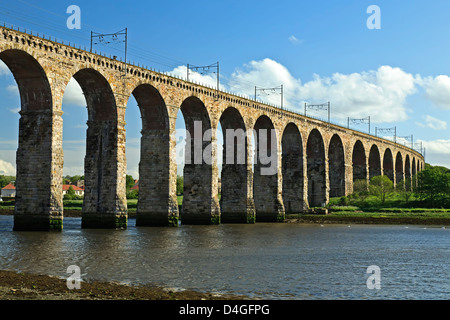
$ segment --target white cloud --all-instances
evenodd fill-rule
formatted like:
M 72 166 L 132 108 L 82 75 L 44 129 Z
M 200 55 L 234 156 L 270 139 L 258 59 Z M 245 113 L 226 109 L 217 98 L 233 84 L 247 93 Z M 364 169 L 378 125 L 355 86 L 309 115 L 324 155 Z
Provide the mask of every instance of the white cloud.
M 11 72 L 7 66 L 4 62 L 0 60 L 0 76 L 5 75 L 7 75 L 11 73 Z
M 270 58 L 258 61 L 252 61 L 234 72 L 228 84 L 233 92 L 250 95 L 254 87 L 275 87 L 283 84 L 284 94 L 284 106 L 289 109 L 295 109 L 302 113 L 304 102 L 315 103 L 324 103 L 330 101 L 331 105 L 331 113 L 333 118 L 344 119 L 348 117 L 364 117 L 371 116 L 371 121 L 375 123 L 380 122 L 395 122 L 407 120 L 409 111 L 406 105 L 406 100 L 408 96 L 416 92 L 415 79 L 411 74 L 405 72 L 399 68 L 395 68 L 388 66 L 382 66 L 377 69 L 365 72 L 348 74 L 335 73 L 330 77 L 323 77 L 319 75 L 314 75 L 312 80 L 304 83 L 299 79 L 292 76 L 287 68 Z M 271 95 L 264 97 L 258 97 L 269 103 L 280 105 L 280 95 Z
M 377 69 L 364 72 L 348 74 L 336 73 L 328 77 L 314 75 L 312 80 L 302 83 L 302 80 L 293 76 L 286 67 L 274 60 L 267 58 L 262 60 L 249 62 L 242 67 L 236 69 L 225 83 L 221 83 L 221 88 L 237 94 L 254 98 L 255 86 L 259 89 L 279 88 L 283 84 L 283 106 L 288 109 L 292 109 L 304 113 L 304 103 L 324 103 L 330 101 L 331 105 L 331 114 L 334 119 L 345 120 L 349 117 L 358 118 L 370 116 L 373 123 L 406 121 L 409 117 L 409 111 L 406 105 L 406 98 L 417 92 L 416 83 L 416 77 L 400 69 L 389 66 L 382 66 Z M 257 90 L 257 99 L 280 107 L 281 101 L 280 90 Z M 204 75 L 191 71 L 189 80 L 215 87 L 217 78 L 213 75 L 208 74 Z M 187 66 L 179 66 L 170 73 L 178 77 L 186 78 Z
M 12 108 L 8 109 L 10 112 L 15 114 L 20 113 L 18 112 L 22 109 L 19 107 L 15 108 Z
M 214 88 L 218 87 L 217 86 L 217 79 L 216 75 L 212 73 L 216 69 L 212 68 L 211 68 L 209 73 L 205 74 L 201 74 L 198 72 L 191 70 L 189 70 L 189 81 Z M 182 79 L 186 79 L 187 77 L 187 66 L 180 66 L 169 72 L 169 73 L 174 76 Z
M 286 67 L 271 59 L 266 59 L 259 61 L 252 61 L 241 68 L 235 69 L 228 84 L 231 91 L 243 95 L 254 97 L 254 93 L 255 85 L 259 89 L 265 89 L 276 88 L 283 85 L 284 103 L 292 108 L 299 98 L 298 91 L 301 86 L 301 82 L 292 76 Z M 268 89 L 265 93 L 261 90 L 258 90 L 256 99 L 280 106 L 281 100 L 280 92 L 277 90 L 272 91 Z
M 295 44 L 299 44 L 303 43 L 303 40 L 297 38 L 296 36 L 292 35 L 287 39 L 292 43 Z
M 19 96 L 19 92 L 18 87 L 17 85 L 8 85 L 6 88 L 7 92 L 13 95 Z
M 439 139 L 437 140 L 426 141 L 424 140 L 420 140 L 416 141 L 419 143 L 422 142 L 423 146 L 426 150 L 427 154 L 429 153 L 434 154 L 450 155 L 450 140 L 443 139 Z M 449 161 L 450 163 L 450 158 Z
M 429 115 L 426 115 L 425 118 L 425 124 L 416 122 L 416 124 L 422 127 L 428 127 L 435 130 L 446 130 L 447 128 L 447 122 L 433 117 Z
M 63 99 L 63 104 L 68 104 L 77 106 L 82 107 L 86 107 L 87 104 L 82 90 L 76 80 L 72 78 L 69 82 L 66 88 Z
M 436 77 L 426 77 L 424 78 L 418 77 L 418 82 L 425 90 L 425 94 L 427 98 L 431 100 L 436 107 L 446 110 L 450 110 L 450 77 L 444 75 L 440 75 Z
M 416 143 L 421 143 L 425 150 L 425 158 L 426 162 L 431 164 L 435 166 L 442 166 L 450 168 L 450 140 L 448 139 L 424 140 L 419 139 Z
M 6 161 L 2 160 L 0 160 L 0 175 L 6 175 L 15 176 L 16 174 L 16 170 L 14 165 Z

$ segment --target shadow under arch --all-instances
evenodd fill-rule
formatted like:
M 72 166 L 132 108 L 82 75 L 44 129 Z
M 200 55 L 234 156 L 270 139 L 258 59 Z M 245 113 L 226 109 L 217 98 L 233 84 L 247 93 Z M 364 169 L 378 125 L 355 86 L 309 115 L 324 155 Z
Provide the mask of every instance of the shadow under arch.
M 138 105 L 140 111 L 142 122 L 140 145 L 139 178 L 139 192 L 136 216 L 136 226 L 178 226 L 179 215 L 176 194 L 176 190 L 172 190 L 175 184 L 176 172 L 172 166 L 171 159 L 171 149 L 172 151 L 168 114 L 167 107 L 160 93 L 156 88 L 149 84 L 140 84 L 134 89 L 132 93 Z
M 404 188 L 404 166 L 403 159 L 402 155 L 400 151 L 398 151 L 395 160 L 395 185 L 398 187 L 402 183 Z
M 184 183 L 183 201 L 182 205 L 181 220 L 182 224 L 220 224 L 220 207 L 218 197 L 218 190 L 217 185 L 214 181 L 213 176 L 217 174 L 217 170 L 213 171 L 213 147 L 211 121 L 207 110 L 203 102 L 198 98 L 194 96 L 190 96 L 183 101 L 180 108 L 185 121 L 186 133 L 185 160 L 183 173 Z
M 369 180 L 376 176 L 381 176 L 381 158 L 380 153 L 378 148 L 374 143 L 371 148 L 369 154 Z
M 352 157 L 353 169 L 353 182 L 357 181 L 358 180 L 367 180 L 367 162 L 365 150 L 363 145 L 361 141 L 359 140 L 355 142 L 353 149 Z
M 261 115 L 255 123 L 253 132 L 255 141 L 255 153 L 253 183 L 253 194 L 255 205 L 257 222 L 275 222 L 284 220 L 284 207 L 282 203 L 282 199 L 278 197 L 278 182 L 278 152 L 276 131 L 270 118 L 265 115 Z
M 93 68 L 85 68 L 78 71 L 72 76 L 77 82 L 82 90 L 86 101 L 88 115 L 86 139 L 86 152 L 84 165 L 85 185 L 85 192 L 82 215 L 82 228 L 127 228 L 127 207 L 125 191 L 121 188 L 125 186 L 125 178 L 120 174 L 119 147 L 119 140 L 125 139 L 124 132 L 119 132 L 117 108 L 115 97 L 111 87 L 105 76 Z
M 304 200 L 304 176 L 303 153 L 303 144 L 300 132 L 297 126 L 293 123 L 288 123 L 283 132 L 281 145 L 282 149 L 282 178 L 283 183 L 282 188 L 282 196 L 286 214 L 297 213 L 303 212 L 307 209 L 307 205 Z
M 306 148 L 307 152 L 307 166 L 308 188 L 308 202 L 310 207 L 318 207 L 326 205 L 328 201 L 327 192 L 326 174 L 325 153 L 324 141 L 321 134 L 318 129 L 313 129 L 309 134 Z
M 383 160 L 383 174 L 389 178 L 393 183 L 395 182 L 394 177 L 394 167 L 393 156 L 392 151 L 388 148 L 387 148 L 384 153 Z
M 229 107 L 224 110 L 219 120 L 223 133 L 223 148 L 221 180 L 221 196 L 220 203 L 222 223 L 255 223 L 255 209 L 251 187 L 252 178 L 251 175 L 251 167 L 249 164 L 248 140 L 245 123 L 239 111 L 233 107 Z
M 329 169 L 330 197 L 340 197 L 345 196 L 345 187 L 346 183 L 345 178 L 345 162 L 344 149 L 342 141 L 339 135 L 334 134 L 330 141 L 328 152 Z

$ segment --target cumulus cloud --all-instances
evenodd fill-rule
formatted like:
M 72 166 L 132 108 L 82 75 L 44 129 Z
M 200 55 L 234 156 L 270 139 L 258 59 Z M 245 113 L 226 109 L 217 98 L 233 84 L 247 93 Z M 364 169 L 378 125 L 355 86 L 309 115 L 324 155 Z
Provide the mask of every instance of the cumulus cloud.
M 259 90 L 257 92 L 257 99 L 271 104 L 280 105 L 281 99 L 280 92 L 276 90 L 272 92 L 271 88 L 277 88 L 283 85 L 284 100 L 286 105 L 291 105 L 296 103 L 299 87 L 301 86 L 301 82 L 292 76 L 286 67 L 271 59 L 266 58 L 266 59 L 259 61 L 252 61 L 241 68 L 236 69 L 228 83 L 231 91 L 243 95 L 249 96 L 253 93 L 254 95 L 255 86 L 259 89 L 270 89 L 265 91 Z
M 260 60 L 254 60 L 236 69 L 228 79 L 222 75 L 221 88 L 237 94 L 253 98 L 255 93 L 255 87 L 262 89 L 278 88 L 283 84 L 283 104 L 285 108 L 304 113 L 304 103 L 320 104 L 330 101 L 331 105 L 331 115 L 333 119 L 342 122 L 346 121 L 347 117 L 354 118 L 365 118 L 370 116 L 373 123 L 391 123 L 409 120 L 412 111 L 407 104 L 407 98 L 423 89 L 427 98 L 435 105 L 443 109 L 450 109 L 450 77 L 446 76 L 429 77 L 415 76 L 399 68 L 387 65 L 381 66 L 375 70 L 363 71 L 349 74 L 335 73 L 330 76 L 325 76 L 314 74 L 311 80 L 305 81 L 292 75 L 286 67 L 272 59 L 267 58 Z M 267 103 L 280 106 L 281 102 L 280 90 L 257 90 L 257 99 Z M 194 72 L 190 72 L 190 80 L 213 87 L 217 86 L 215 75 L 204 75 Z M 446 129 L 446 122 L 428 116 L 421 125 L 438 130 Z M 176 76 L 186 78 L 187 66 L 181 66 L 170 72 Z M 296 37 L 292 36 L 290 40 L 295 42 Z M 320 116 L 312 112 L 308 115 Z M 326 117 L 325 113 L 321 116 Z
M 428 127 L 435 130 L 446 130 L 447 128 L 447 122 L 433 117 L 429 115 L 427 115 L 423 118 L 425 118 L 425 123 L 422 123 L 416 122 L 416 124 L 422 127 Z
M 427 154 L 429 153 L 434 154 L 432 153 L 450 155 L 450 140 L 446 139 L 438 139 L 436 140 L 432 140 L 428 141 L 424 140 L 419 140 L 416 142 L 422 142 L 423 145 L 426 149 Z
M 77 106 L 82 107 L 86 107 L 87 104 L 82 90 L 76 80 L 72 78 L 69 82 L 66 88 L 63 99 L 63 104 L 68 104 Z
M 0 175 L 16 176 L 16 170 L 14 165 L 6 161 L 2 160 L 0 160 Z
M 211 69 L 209 73 L 205 74 L 202 74 L 198 72 L 191 70 L 189 70 L 189 81 L 214 88 L 218 87 L 217 86 L 217 79 L 216 75 L 212 73 L 213 69 Z M 187 66 L 180 66 L 169 72 L 169 73 L 174 76 L 182 79 L 186 79 L 187 77 Z M 225 86 L 222 84 L 218 84 L 222 86 L 220 87 Z
M 373 122 L 392 122 L 408 120 L 408 110 L 406 104 L 407 97 L 416 92 L 415 77 L 399 68 L 395 68 L 388 66 L 382 66 L 377 69 L 365 72 L 348 74 L 336 73 L 329 77 L 325 77 L 315 74 L 311 80 L 304 83 L 290 74 L 288 69 L 276 61 L 268 59 L 257 61 L 252 61 L 233 73 L 229 85 L 233 92 L 249 94 L 249 89 L 257 83 L 261 86 L 278 86 L 283 83 L 284 95 L 284 104 L 287 108 L 302 111 L 304 103 L 318 103 L 331 102 L 331 113 L 334 118 L 345 119 L 349 117 L 366 117 L 370 115 Z M 281 98 L 271 95 L 262 99 L 267 102 L 279 105 Z
M 450 78 L 446 75 L 440 75 L 436 77 L 426 77 L 424 78 L 418 77 L 418 82 L 425 90 L 425 94 L 427 98 L 431 100 L 434 105 L 439 108 L 446 110 L 450 110 Z
M 417 142 L 422 144 L 425 149 L 426 162 L 438 166 L 442 166 L 450 168 L 450 140 L 446 139 L 437 139 L 435 140 L 417 140 Z

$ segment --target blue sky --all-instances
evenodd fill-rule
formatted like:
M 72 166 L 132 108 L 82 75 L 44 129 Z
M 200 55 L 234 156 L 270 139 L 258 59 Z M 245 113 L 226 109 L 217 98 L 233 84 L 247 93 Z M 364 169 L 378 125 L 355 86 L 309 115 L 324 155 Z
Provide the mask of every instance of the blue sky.
M 450 2 L 442 0 L 426 1 L 334 0 L 300 1 L 132 1 L 54 1 L 12 0 L 8 3 L 0 4 L 0 21 L 83 46 L 89 47 L 91 31 L 109 33 L 128 28 L 129 51 L 128 56 L 131 61 L 182 77 L 186 74 L 186 65 L 208 65 L 220 61 L 221 87 L 233 92 L 253 97 L 254 87 L 274 87 L 283 84 L 285 92 L 284 106 L 302 112 L 304 102 L 315 103 L 330 102 L 333 122 L 347 124 L 347 118 L 371 118 L 372 134 L 375 127 L 386 128 L 396 127 L 398 136 L 413 136 L 416 143 L 421 141 L 426 150 L 426 161 L 432 164 L 450 166 L 450 141 L 448 124 L 450 120 L 450 43 L 447 38 L 450 33 Z M 65 164 L 64 174 L 83 174 L 84 144 L 87 116 L 82 94 L 74 83 L 67 88 L 63 107 Z M 0 64 L 0 96 L 3 106 L 0 116 L 0 170 L 7 174 L 14 173 L 20 101 L 15 81 L 9 70 Z M 139 158 L 139 145 L 140 117 L 135 101 L 131 97 L 127 114 L 127 146 L 128 172 L 136 177 Z M 70 5 L 77 5 L 81 10 L 81 30 L 70 30 L 65 23 L 70 15 L 65 12 Z M 371 4 L 380 7 L 381 29 L 369 29 L 366 23 L 371 14 L 366 11 Z M 121 45 L 95 47 L 103 52 L 123 57 Z M 213 75 L 192 74 L 194 80 L 212 85 L 216 82 Z M 270 103 L 279 104 L 279 95 L 258 97 Z M 310 111 L 311 116 L 326 118 L 326 113 Z M 367 125 L 354 125 L 353 128 L 366 131 Z M 179 127 L 184 126 L 180 117 Z

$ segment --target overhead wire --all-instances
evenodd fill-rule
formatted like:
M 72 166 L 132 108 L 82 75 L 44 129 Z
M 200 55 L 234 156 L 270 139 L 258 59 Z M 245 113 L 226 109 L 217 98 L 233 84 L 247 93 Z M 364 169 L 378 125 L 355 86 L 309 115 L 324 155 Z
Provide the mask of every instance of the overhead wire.
M 70 32 L 61 27 L 61 20 L 66 21 L 67 16 L 58 14 L 23 0 L 16 0 L 26 6 L 16 7 L 13 2 L 8 3 L 8 7 L 0 3 L 0 12 L 5 18 L 23 22 L 29 25 L 35 26 L 56 32 L 60 35 L 68 36 L 70 40 L 61 38 L 60 40 L 73 44 L 73 38 L 80 39 L 85 47 L 91 40 L 87 35 L 83 36 L 76 32 Z M 178 67 L 187 65 L 187 63 L 179 58 L 172 57 L 168 54 L 159 52 L 153 48 L 150 50 L 142 48 L 133 44 L 128 44 L 128 64 L 133 59 L 139 60 L 139 64 L 146 62 L 168 68 L 173 70 L 167 70 L 169 73 Z M 262 88 L 261 85 L 247 80 L 234 77 L 232 79 L 226 75 L 220 74 L 221 80 L 226 80 L 227 84 L 221 84 L 222 87 L 232 90 L 234 86 L 238 85 L 239 95 L 245 95 L 250 99 L 254 99 L 254 87 Z M 283 95 L 285 99 L 298 102 L 298 106 L 291 106 L 286 109 L 303 115 L 302 100 L 288 90 L 284 90 Z M 331 113 L 334 121 L 338 121 L 341 125 L 345 126 L 344 120 L 348 118 L 332 105 Z M 107 44 L 105 43 L 97 47 L 105 47 L 119 55 L 125 51 L 116 44 L 111 43 Z M 308 110 L 307 115 L 316 118 L 325 118 L 322 111 Z M 35 11 L 29 11 L 29 8 L 36 9 L 55 18 L 37 15 Z M 110 32 L 83 22 L 84 25 L 101 32 Z M 13 25 L 12 21 L 3 21 L 6 23 Z M 248 93 L 246 94 L 243 88 L 248 88 Z M 275 102 L 275 99 L 268 99 Z

